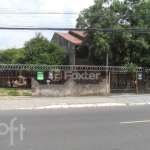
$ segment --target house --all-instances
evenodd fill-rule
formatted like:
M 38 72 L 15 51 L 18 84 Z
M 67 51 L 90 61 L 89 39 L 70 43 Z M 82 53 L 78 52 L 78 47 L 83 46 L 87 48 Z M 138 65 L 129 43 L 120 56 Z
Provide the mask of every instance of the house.
M 62 47 L 66 50 L 67 60 L 67 64 L 70 65 L 89 65 L 88 58 L 87 60 L 88 54 L 88 46 L 83 46 L 83 49 L 79 51 L 78 48 L 81 44 L 83 40 L 84 37 L 85 39 L 85 33 L 82 31 L 72 31 L 72 30 L 67 33 L 61 33 L 55 32 L 51 40 L 52 41 L 55 43 L 56 43 Z

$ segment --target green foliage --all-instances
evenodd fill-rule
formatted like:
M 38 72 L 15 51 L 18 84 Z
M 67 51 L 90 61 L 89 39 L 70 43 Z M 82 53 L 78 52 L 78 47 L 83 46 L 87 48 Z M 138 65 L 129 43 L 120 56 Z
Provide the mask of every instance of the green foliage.
M 18 48 L 20 49 L 14 48 L 10 48 L 12 49 L 1 50 L 0 53 L 0 64 L 16 64 L 23 63 L 24 56 L 24 52 L 25 52 L 23 48 Z
M 89 55 L 89 59 L 95 62 L 95 64 L 102 65 L 106 65 L 106 51 L 107 47 L 110 47 L 109 58 L 109 65 L 120 65 L 124 66 L 124 65 L 133 63 L 137 66 L 141 66 L 146 67 L 150 66 L 150 52 L 149 54 L 150 46 L 150 34 L 129 33 L 125 32 L 102 32 L 98 31 L 94 32 L 88 31 L 85 39 L 83 43 L 88 43 L 90 52 Z M 76 27 L 79 28 L 106 28 L 104 29 L 111 28 L 115 29 L 138 28 L 150 28 L 149 22 L 150 14 L 150 0 L 146 1 L 142 0 L 124 0 L 126 1 L 115 0 L 111 3 L 109 3 L 109 0 L 94 0 L 95 4 L 86 9 L 82 11 L 77 19 L 77 23 Z
M 35 35 L 35 37 L 26 42 L 25 41 L 24 48 L 18 48 L 20 49 L 14 48 L 8 49 L 0 51 L 0 64 L 37 64 L 56 65 L 61 65 L 65 63 L 66 61 L 66 53 L 64 49 L 63 49 L 58 45 L 54 43 L 49 41 L 49 40 L 39 33 Z M 21 73 L 21 72 L 12 71 L 8 73 L 8 75 L 11 89 L 12 87 L 13 89 L 14 82 L 16 77 L 22 74 Z M 15 91 L 11 91 L 7 94 L 13 96 L 18 96 L 18 93 Z M 28 93 L 23 93 L 26 95 L 28 95 Z
M 131 64 L 127 64 L 124 66 L 129 68 L 128 71 L 129 72 L 136 72 L 136 65 L 132 63 Z
M 56 65 L 60 65 L 65 63 L 66 59 L 66 53 L 64 49 L 59 46 L 59 45 L 49 41 L 47 38 L 43 37 L 43 35 L 39 33 L 35 35 L 35 37 L 26 42 L 25 43 L 23 48 L 13 48 L 0 51 L 0 64 L 39 64 Z
M 63 49 L 58 45 L 52 42 L 49 42 L 47 38 L 43 37 L 39 32 L 35 37 L 26 42 L 25 43 L 24 47 L 25 51 L 25 63 L 32 64 L 39 64 L 56 65 L 60 65 L 64 63 L 65 63 L 66 55 L 66 53 L 64 49 Z

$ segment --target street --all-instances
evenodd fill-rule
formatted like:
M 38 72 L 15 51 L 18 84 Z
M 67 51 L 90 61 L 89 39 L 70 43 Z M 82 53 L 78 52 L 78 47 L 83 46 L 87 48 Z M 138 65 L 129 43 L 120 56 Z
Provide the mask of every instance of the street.
M 14 123 L 14 128 L 20 128 L 21 123 L 25 129 L 23 133 L 23 141 L 20 141 L 20 130 L 14 131 L 13 140 L 13 147 L 10 143 L 10 132 L 5 135 L 0 135 L 0 149 L 3 150 L 80 150 L 78 149 L 87 150 L 125 150 L 129 149 L 134 150 L 149 150 L 150 144 L 150 106 L 123 106 L 119 107 L 110 107 L 88 108 L 77 108 L 61 109 L 39 110 L 28 110 L 0 111 L 0 123 L 4 123 L 10 126 L 10 123 L 13 118 L 17 116 L 17 120 Z M 6 131 L 5 127 L 1 126 L 0 131 L 2 133 Z

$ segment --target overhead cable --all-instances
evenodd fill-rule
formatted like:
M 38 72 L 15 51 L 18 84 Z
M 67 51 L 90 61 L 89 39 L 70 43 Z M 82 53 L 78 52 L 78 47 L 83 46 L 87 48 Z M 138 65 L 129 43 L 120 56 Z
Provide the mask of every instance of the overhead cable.
M 130 32 L 135 33 L 150 33 L 150 28 L 136 28 L 138 29 L 132 28 L 126 28 L 122 29 L 112 28 L 85 28 L 87 29 L 81 28 L 57 28 L 53 27 L 55 28 L 50 27 L 52 28 L 48 27 L 0 27 L 0 30 L 53 30 L 66 31 L 70 30 L 83 31 L 94 31 L 109 32 L 127 32 L 132 33 Z

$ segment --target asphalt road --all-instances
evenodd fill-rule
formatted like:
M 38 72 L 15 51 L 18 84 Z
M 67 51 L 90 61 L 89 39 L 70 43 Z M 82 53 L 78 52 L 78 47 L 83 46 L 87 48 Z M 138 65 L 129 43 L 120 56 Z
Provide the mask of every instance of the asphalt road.
M 121 107 L 105 107 L 97 108 L 63 109 L 40 110 L 12 111 L 0 111 L 0 123 L 4 123 L 10 127 L 10 123 L 13 118 L 17 116 L 17 120 L 14 123 L 14 127 L 20 129 L 20 124 L 24 124 L 25 129 L 23 136 L 23 141 L 20 141 L 20 131 L 14 131 L 13 140 L 13 146 L 11 145 L 10 140 L 10 132 L 6 135 L 0 135 L 0 150 L 150 150 L 150 106 L 139 106 L 141 107 L 133 106 L 123 106 Z M 1 126 L 0 128 L 0 132 L 3 133 L 6 131 L 5 127 Z

